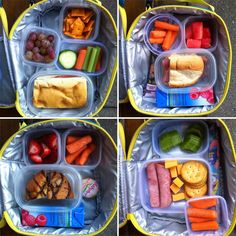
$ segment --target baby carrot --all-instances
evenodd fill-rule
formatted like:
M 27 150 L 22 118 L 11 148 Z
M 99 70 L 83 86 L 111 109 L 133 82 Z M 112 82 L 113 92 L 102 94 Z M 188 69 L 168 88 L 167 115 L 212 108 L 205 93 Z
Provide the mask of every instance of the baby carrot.
M 170 24 L 170 23 L 159 21 L 155 21 L 155 27 L 157 28 L 166 30 L 171 31 L 179 31 L 179 26 L 174 24 Z
M 188 208 L 187 211 L 189 217 L 192 217 L 205 218 L 213 220 L 217 219 L 217 214 L 216 210 L 208 210 L 204 209 L 192 208 Z
M 192 223 L 191 226 L 193 231 L 200 231 L 215 230 L 215 231 L 219 229 L 219 226 L 217 222 L 215 221 L 207 221 L 209 222 L 196 223 Z
M 162 44 L 164 40 L 164 38 L 149 38 L 149 42 L 152 44 Z
M 175 41 L 177 37 L 178 33 L 179 32 L 173 31 L 172 32 L 170 43 L 170 48 L 171 48 Z
M 198 200 L 190 202 L 189 201 L 189 205 L 196 208 L 205 209 L 212 207 L 217 205 L 217 199 L 215 198 L 211 198 L 209 199 Z
M 72 164 L 76 159 L 87 147 L 87 145 L 86 145 L 82 147 L 77 151 L 73 153 L 66 156 L 66 159 L 67 163 Z
M 211 219 L 203 218 L 193 217 L 189 217 L 189 221 L 192 223 L 199 223 L 209 221 L 211 221 Z
M 75 164 L 80 165 L 84 165 L 87 161 L 88 160 L 91 153 L 95 150 L 96 146 L 96 145 L 92 143 L 92 144 L 89 145 L 88 148 L 85 149 L 82 153 L 80 157 L 76 159 Z
M 172 31 L 169 30 L 167 33 L 162 46 L 163 50 L 165 50 L 165 51 L 170 49 L 172 45 L 171 46 L 172 36 Z
M 86 49 L 81 49 L 78 54 L 77 63 L 76 61 L 75 69 L 80 70 L 82 70 L 86 55 L 87 51 Z
M 72 136 L 68 136 L 67 139 L 66 143 L 67 141 L 67 145 L 72 143 L 79 139 L 79 137 Z
M 150 38 L 162 38 L 166 36 L 166 31 L 160 30 L 153 30 L 155 31 L 151 31 L 150 34 Z
M 90 135 L 86 135 L 88 136 L 85 136 L 72 143 L 67 145 L 66 147 L 67 151 L 71 154 L 74 153 L 84 146 L 92 142 L 92 137 Z

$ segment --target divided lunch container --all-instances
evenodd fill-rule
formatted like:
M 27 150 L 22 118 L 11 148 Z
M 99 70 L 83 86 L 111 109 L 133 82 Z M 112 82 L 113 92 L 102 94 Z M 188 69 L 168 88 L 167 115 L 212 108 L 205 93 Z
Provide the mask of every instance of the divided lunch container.
M 89 76 L 98 76 L 102 74 L 106 71 L 108 63 L 108 51 L 104 44 L 97 42 L 83 42 L 79 43 L 75 41 L 63 40 L 60 47 L 60 52 L 67 50 L 71 50 L 76 52 L 78 53 L 81 48 L 85 48 L 89 46 L 95 47 L 99 46 L 102 50 L 101 51 L 102 58 L 100 71 L 92 72 L 80 71 Z M 57 68 L 61 70 L 67 70 L 63 68 L 58 60 L 56 64 Z M 66 71 L 74 71 L 78 72 L 79 71 L 74 69 L 70 69 Z
M 165 52 L 160 55 L 157 58 L 155 62 L 155 80 L 158 88 L 162 91 L 166 93 L 176 94 L 191 93 L 191 89 L 196 89 L 200 90 L 202 89 L 206 90 L 206 88 L 209 89 L 213 87 L 216 81 L 217 77 L 216 61 L 212 53 L 211 54 L 208 50 L 202 49 L 179 49 L 181 50 L 169 51 Z M 163 61 L 164 59 L 169 57 L 174 54 L 196 54 L 203 57 L 205 61 L 205 64 L 203 73 L 201 77 L 196 84 L 193 85 L 188 87 L 182 88 L 170 88 L 168 85 L 164 83 L 163 79 L 164 75 L 164 70 Z
M 99 165 L 101 160 L 102 154 L 102 138 L 100 134 L 96 130 L 88 129 L 73 128 L 68 130 L 63 134 L 62 143 L 63 149 L 62 154 L 63 152 L 63 161 L 65 165 L 70 165 L 68 166 L 73 167 L 79 170 L 94 169 Z M 89 158 L 88 162 L 84 165 L 83 166 L 70 164 L 66 162 L 66 141 L 68 136 L 71 136 L 69 135 L 73 136 L 80 137 L 88 135 L 92 136 L 93 142 L 96 146 L 96 148 Z
M 57 143 L 58 147 L 57 152 L 57 161 L 54 163 L 52 164 L 59 164 L 61 160 L 62 152 L 61 141 L 61 137 L 58 131 L 54 129 L 50 129 L 38 129 L 29 131 L 24 135 L 23 142 L 23 148 L 24 161 L 26 165 L 39 165 L 34 163 L 30 160 L 28 153 L 28 151 L 30 140 L 35 139 L 41 138 L 43 136 L 48 134 L 55 133 L 57 136 Z M 43 165 L 45 165 L 44 163 Z
M 74 208 L 80 204 L 82 196 L 82 184 L 80 174 L 74 169 L 67 166 L 55 165 L 36 165 L 34 166 L 30 166 L 24 167 L 16 172 L 14 176 L 14 191 L 15 199 L 18 205 L 23 209 L 31 211 L 39 211 L 41 210 L 49 212 L 51 211 L 56 212 L 60 212 L 67 211 Z M 38 199 L 27 201 L 25 198 L 27 182 L 32 179 L 34 175 L 43 170 L 47 172 L 56 171 L 61 173 L 66 176 L 73 190 L 74 194 L 74 199 L 56 200 L 42 199 Z
M 186 157 L 186 158 L 196 156 L 204 156 L 204 155 L 207 151 L 209 147 L 209 132 L 207 124 L 205 122 L 198 120 L 191 121 L 191 120 L 185 121 L 187 120 L 178 120 L 174 121 L 168 120 L 170 121 L 162 121 L 158 122 L 152 130 L 152 146 L 155 152 L 160 156 L 171 157 L 175 156 Z M 159 139 L 161 135 L 165 133 L 170 131 L 177 130 L 183 138 L 184 132 L 187 131 L 187 130 L 189 126 L 197 124 L 201 126 L 204 133 L 203 132 L 203 137 L 204 139 L 201 147 L 198 151 L 197 153 L 193 153 L 185 152 L 180 149 L 180 147 L 176 147 L 171 150 L 168 152 L 163 152 L 160 147 L 159 144 Z
M 33 66 L 49 67 L 53 65 L 57 60 L 59 52 L 60 40 L 59 36 L 56 31 L 53 30 L 48 28 L 39 27 L 33 26 L 35 27 L 30 27 L 25 30 L 27 31 L 24 31 L 21 43 L 21 57 L 25 63 L 29 64 Z M 27 40 L 31 32 L 39 33 L 43 33 L 47 35 L 53 35 L 54 37 L 54 44 L 55 58 L 52 62 L 48 63 L 38 62 L 27 60 L 25 56 L 26 50 L 26 46 Z
M 213 236 L 224 235 L 227 230 L 228 230 L 229 224 L 227 218 L 228 220 L 228 210 L 226 202 L 224 198 L 220 196 L 214 195 L 215 196 L 210 196 L 199 198 L 191 199 L 186 202 L 185 209 L 185 216 L 187 229 L 189 233 L 189 235 L 204 236 L 210 235 Z M 191 226 L 191 224 L 188 219 L 187 210 L 189 206 L 189 203 L 192 202 L 199 200 L 208 199 L 213 199 L 211 198 L 216 198 L 218 202 L 218 205 L 216 206 L 216 210 L 218 214 L 219 217 L 218 218 L 219 230 L 215 231 L 192 231 Z
M 77 112 L 80 116 L 84 116 L 88 114 L 91 110 L 94 100 L 94 87 L 93 83 L 89 77 L 85 74 L 83 72 L 65 71 L 45 71 L 43 72 L 39 72 L 33 75 L 29 81 L 28 80 L 27 91 L 27 101 L 30 111 L 35 115 L 36 115 L 41 111 L 47 111 L 51 110 L 52 111 L 56 109 L 42 108 L 36 108 L 33 103 L 33 99 L 34 82 L 38 77 L 42 76 L 59 75 L 63 76 L 64 75 L 75 76 L 79 76 L 84 77 L 87 81 L 87 104 L 86 106 L 82 108 L 66 109 L 60 109 L 61 111 L 70 110 L 76 110 Z
M 152 53 L 156 54 L 157 55 L 162 53 L 163 51 L 163 50 L 161 46 L 162 45 L 152 44 L 149 42 L 149 36 L 151 31 L 154 30 L 154 23 L 157 19 L 158 20 L 169 23 L 178 25 L 180 28 L 178 35 L 174 43 L 171 48 L 172 50 L 176 49 L 176 50 L 180 48 L 182 44 L 183 34 L 183 27 L 181 23 L 177 18 L 170 14 L 159 14 L 155 16 L 154 16 L 148 20 L 144 28 L 144 34 L 143 32 L 144 41 L 146 45 Z
M 62 38 L 69 40 L 81 41 L 93 41 L 97 39 L 99 33 L 100 25 L 100 10 L 96 7 L 93 5 L 88 4 L 83 2 L 78 1 L 78 3 L 74 2 L 69 3 L 65 4 L 63 8 L 61 9 L 60 16 L 59 25 L 60 23 L 60 31 Z M 94 15 L 92 19 L 95 20 L 95 26 L 93 32 L 88 40 L 82 39 L 77 39 L 70 37 L 66 36 L 63 32 L 63 30 L 64 20 L 69 10 L 74 8 L 82 8 L 91 9 L 94 13 Z
M 184 213 L 185 203 L 186 205 L 186 200 L 184 200 L 176 202 L 172 202 L 170 206 L 167 208 L 152 208 L 150 204 L 149 196 L 148 183 L 146 172 L 146 168 L 149 164 L 154 163 L 164 163 L 165 161 L 166 160 L 170 160 L 170 158 L 168 159 L 164 159 L 160 158 L 162 159 L 151 159 L 153 160 L 143 162 L 143 163 L 140 169 L 139 176 L 139 191 L 141 204 L 144 209 L 150 212 L 159 213 Z M 207 161 L 206 161 L 202 158 L 196 158 L 198 157 L 190 158 L 175 158 L 175 156 L 172 157 L 173 160 L 177 160 L 179 163 L 183 163 L 189 161 L 193 161 L 191 160 L 202 162 L 207 167 L 208 171 L 208 178 L 207 182 L 208 184 L 208 188 L 207 195 L 211 195 L 212 191 L 212 184 L 211 179 L 212 177 L 211 168 Z

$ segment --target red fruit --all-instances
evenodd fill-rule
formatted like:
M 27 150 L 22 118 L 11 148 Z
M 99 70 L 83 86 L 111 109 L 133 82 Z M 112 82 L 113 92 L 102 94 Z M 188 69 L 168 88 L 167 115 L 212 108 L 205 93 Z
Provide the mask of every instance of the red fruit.
M 193 35 L 192 29 L 192 25 L 189 25 L 186 29 L 185 33 L 186 31 L 186 39 L 192 39 Z
M 215 97 L 210 97 L 212 98 L 208 98 L 207 100 L 210 104 L 214 104 L 215 103 L 214 98 Z
M 211 39 L 209 38 L 203 38 L 201 41 L 201 47 L 204 48 L 210 48 L 211 46 Z
M 37 155 L 30 155 L 30 157 L 31 161 L 37 164 L 39 164 L 43 162 L 43 161 L 42 157 L 36 154 Z
M 43 139 L 47 146 L 51 149 L 57 149 L 58 144 L 57 143 L 57 135 L 54 133 L 50 134 L 45 136 L 44 137 Z
M 40 155 L 43 159 L 48 156 L 50 155 L 51 151 L 46 145 L 47 144 L 41 143 L 42 148 L 43 150 L 41 155 Z
M 23 218 L 22 220 L 22 224 L 23 226 L 27 226 L 27 224 L 25 220 Z
M 200 39 L 200 41 L 203 37 L 203 22 L 193 22 L 192 25 L 193 39 Z
M 42 215 L 38 215 L 36 218 L 36 222 L 35 220 L 36 224 L 38 224 L 40 226 L 45 226 L 47 222 L 47 220 L 46 216 L 45 216 L 41 214 Z
M 211 32 L 209 28 L 210 27 L 204 27 L 203 30 L 203 38 L 210 38 L 211 40 Z
M 41 150 L 41 146 L 37 140 L 32 139 L 29 144 L 28 154 L 31 155 L 35 155 L 40 153 L 42 149 Z
M 24 220 L 26 224 L 26 225 L 30 226 L 34 226 L 35 224 L 35 217 L 31 215 L 27 215 L 25 219 Z
M 48 164 L 52 164 L 56 162 L 58 157 L 58 153 L 57 150 L 53 149 L 55 150 L 52 150 L 50 155 L 43 160 L 43 163 Z
M 29 212 L 23 209 L 22 212 L 22 219 L 25 219 L 26 216 L 29 215 Z
M 195 88 L 192 88 L 190 91 L 190 98 L 193 100 L 197 100 L 199 97 L 199 90 Z
M 190 48 L 201 48 L 201 40 L 189 39 L 187 41 L 187 47 Z

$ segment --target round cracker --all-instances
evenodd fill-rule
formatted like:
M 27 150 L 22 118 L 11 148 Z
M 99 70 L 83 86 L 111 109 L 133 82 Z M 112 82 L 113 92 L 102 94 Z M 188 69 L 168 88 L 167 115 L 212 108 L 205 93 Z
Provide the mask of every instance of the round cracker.
M 200 182 L 196 184 L 194 184 L 186 182 L 185 183 L 192 188 L 196 188 L 195 189 L 203 187 L 207 182 L 207 179 L 208 175 L 206 175 L 204 179 Z
M 185 190 L 188 196 L 192 198 L 197 197 L 201 197 L 205 195 L 206 195 L 207 191 L 207 185 L 205 184 L 202 188 L 196 189 L 194 189 L 187 185 L 185 185 Z
M 184 163 L 181 170 L 181 175 L 184 181 L 189 183 L 192 184 L 198 184 L 200 183 L 206 178 L 207 174 L 207 170 L 206 166 L 202 163 L 198 161 L 189 161 L 185 163 Z

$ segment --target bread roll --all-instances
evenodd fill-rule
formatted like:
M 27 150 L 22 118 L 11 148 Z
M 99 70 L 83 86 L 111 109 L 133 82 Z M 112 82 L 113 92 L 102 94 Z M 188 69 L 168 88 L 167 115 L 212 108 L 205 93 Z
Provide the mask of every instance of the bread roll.
M 204 61 L 202 57 L 195 54 L 174 54 L 169 57 L 170 63 L 170 72 L 169 83 L 169 87 L 178 88 L 191 86 L 197 83 L 201 77 L 203 73 L 204 69 Z
M 41 76 L 36 79 L 34 83 L 33 98 L 33 103 L 35 107 L 40 108 L 80 108 L 84 107 L 87 103 L 87 81 L 85 78 L 81 77 L 45 76 Z

